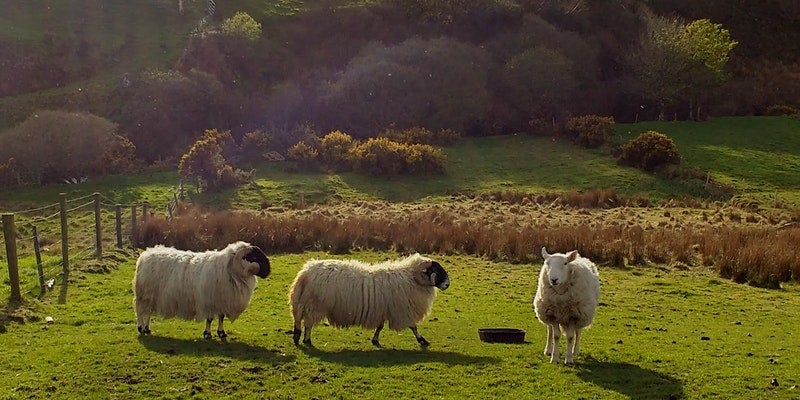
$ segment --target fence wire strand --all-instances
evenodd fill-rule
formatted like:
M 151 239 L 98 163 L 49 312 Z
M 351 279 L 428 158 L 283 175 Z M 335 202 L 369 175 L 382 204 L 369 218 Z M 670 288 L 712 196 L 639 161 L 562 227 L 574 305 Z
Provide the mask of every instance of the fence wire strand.
M 67 200 L 66 199 L 66 203 L 70 203 L 80 201 L 89 198 L 93 197 L 96 194 L 92 193 L 78 198 Z
M 93 203 L 95 202 L 91 201 L 89 202 L 88 202 L 70 209 L 66 210 L 68 213 L 90 205 L 95 204 Z
M 52 203 L 54 204 L 46 205 L 41 207 L 25 210 L 19 211 L 15 211 L 16 214 L 28 214 L 45 210 L 49 208 L 58 207 L 61 205 L 58 203 Z

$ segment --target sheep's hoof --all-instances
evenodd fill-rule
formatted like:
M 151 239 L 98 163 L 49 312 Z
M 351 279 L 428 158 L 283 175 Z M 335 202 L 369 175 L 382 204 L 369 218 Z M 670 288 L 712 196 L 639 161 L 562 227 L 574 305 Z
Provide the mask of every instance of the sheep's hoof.
M 371 342 L 375 347 L 380 347 L 378 348 L 382 347 L 379 341 L 380 340 L 372 339 Z
M 303 342 L 305 345 L 311 346 L 312 344 L 312 343 L 311 339 L 304 339 Z
M 222 338 L 226 338 L 228 336 L 226 332 L 223 330 L 217 330 L 217 333 L 218 337 Z
M 138 326 L 140 327 L 137 327 L 139 333 L 144 335 L 151 334 L 149 327 L 144 327 Z
M 204 331 L 203 334 L 204 339 L 210 339 L 212 338 L 212 334 L 208 331 Z
M 429 340 L 428 342 L 424 337 L 420 337 L 417 339 L 419 344 L 424 348 L 424 347 L 428 347 L 430 344 Z

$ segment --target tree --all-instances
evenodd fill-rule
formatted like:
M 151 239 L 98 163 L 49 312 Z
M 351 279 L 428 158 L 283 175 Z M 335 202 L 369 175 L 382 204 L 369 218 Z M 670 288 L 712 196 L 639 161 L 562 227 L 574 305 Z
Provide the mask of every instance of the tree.
M 541 46 L 537 46 L 523 51 L 513 56 L 505 63 L 502 72 L 504 98 L 528 119 L 541 118 L 548 119 L 559 114 L 565 109 L 567 104 L 574 95 L 579 83 L 573 72 L 573 64 L 557 50 Z
M 448 128 L 463 131 L 473 122 L 485 116 L 489 105 L 489 95 L 487 81 L 490 59 L 486 51 L 470 44 L 444 37 L 430 40 L 413 38 L 389 47 L 375 43 L 366 46 L 360 55 L 351 60 L 345 71 L 328 85 L 323 85 L 323 108 L 331 126 L 352 133 L 355 138 L 362 138 L 376 134 L 392 124 L 402 129 L 413 126 L 422 126 L 432 129 Z
M 706 98 L 709 92 L 722 86 L 726 80 L 725 66 L 729 59 L 729 54 L 737 44 L 731 37 L 729 32 L 719 24 L 715 24 L 707 19 L 700 19 L 690 23 L 682 29 L 678 38 L 680 47 L 688 59 L 686 66 L 686 74 L 694 84 L 688 86 L 682 95 L 689 103 L 689 118 L 700 117 L 700 109 L 702 100 Z
M 720 24 L 714 24 L 705 19 L 697 20 L 685 25 L 679 20 L 649 15 L 646 30 L 639 40 L 639 45 L 627 56 L 627 62 L 636 79 L 635 90 L 645 98 L 653 100 L 659 106 L 659 119 L 664 119 L 664 113 L 668 108 L 675 107 L 683 103 L 690 107 L 689 118 L 699 117 L 700 105 L 705 97 L 723 84 L 726 79 L 724 68 L 728 60 L 730 51 L 738 44 Z
M 178 168 L 179 173 L 182 177 L 196 180 L 199 187 L 203 187 L 207 190 L 216 190 L 238 186 L 252 179 L 254 171 L 243 171 L 239 169 L 234 169 L 227 161 L 223 155 L 223 147 L 232 140 L 230 131 L 219 131 L 215 129 L 205 131 L 204 136 L 195 142 L 187 153 L 182 156 Z

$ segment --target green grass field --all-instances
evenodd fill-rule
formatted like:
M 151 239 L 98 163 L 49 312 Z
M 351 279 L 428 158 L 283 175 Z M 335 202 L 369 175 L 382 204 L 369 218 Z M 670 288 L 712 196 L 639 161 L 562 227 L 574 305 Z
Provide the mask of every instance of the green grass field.
M 428 350 L 420 350 L 410 331 L 384 331 L 380 350 L 369 343 L 372 332 L 358 328 L 339 330 L 321 325 L 314 330 L 315 348 L 293 345 L 289 332 L 292 324 L 286 298 L 287 286 L 306 258 L 327 256 L 323 253 L 272 256 L 273 274 L 260 283 L 249 309 L 236 321 L 225 326 L 231 336 L 228 342 L 202 340 L 203 323 L 153 318 L 153 336 L 138 336 L 132 304 L 133 257 L 105 275 L 74 271 L 67 287 L 57 288 L 41 302 L 35 302 L 35 314 L 54 318 L 52 325 L 35 319 L 25 324 L 9 323 L 0 338 L 1 389 L 3 398 L 199 398 L 229 396 L 248 398 L 481 398 L 601 398 L 605 399 L 796 398 L 800 363 L 792 353 L 800 344 L 795 321 L 800 315 L 800 287 L 792 283 L 778 291 L 753 288 L 718 279 L 708 270 L 681 271 L 655 268 L 628 270 L 601 268 L 602 293 L 595 324 L 584 332 L 582 351 L 575 366 L 553 365 L 542 353 L 545 331 L 530 309 L 540 266 L 493 263 L 467 256 L 440 257 L 451 276 L 452 287 L 438 295 L 432 315 L 420 325 L 420 332 L 433 343 Z M 528 331 L 524 344 L 487 344 L 478 340 L 478 327 L 517 327 Z M 350 256 L 370 261 L 396 256 L 383 253 L 356 253 Z M 59 293 L 66 293 L 64 305 L 56 301 Z
M 777 199 L 796 205 L 800 204 L 800 125 L 800 119 L 787 117 L 725 117 L 697 123 L 675 122 L 648 122 L 636 124 L 619 124 L 616 129 L 623 141 L 629 140 L 639 134 L 648 130 L 655 130 L 669 135 L 674 139 L 685 164 L 709 172 L 714 179 L 733 186 L 742 196 L 760 201 L 773 201 Z

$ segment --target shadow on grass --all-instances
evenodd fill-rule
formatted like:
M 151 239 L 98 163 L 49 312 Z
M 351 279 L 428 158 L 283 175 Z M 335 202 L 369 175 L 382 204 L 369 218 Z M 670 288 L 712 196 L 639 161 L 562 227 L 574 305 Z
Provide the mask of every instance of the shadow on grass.
M 143 346 L 149 350 L 168 355 L 209 356 L 221 356 L 243 360 L 273 364 L 290 362 L 294 361 L 295 356 L 284 355 L 279 351 L 235 341 L 200 340 L 172 338 L 148 335 L 144 336 L 140 335 L 138 339 Z
M 400 365 L 408 365 L 427 362 L 438 362 L 450 365 L 462 365 L 498 363 L 502 360 L 494 357 L 474 356 L 454 352 L 427 350 L 408 350 L 386 349 L 362 350 L 342 350 L 331 352 L 324 351 L 314 347 L 300 346 L 301 350 L 309 356 L 329 362 L 352 366 L 369 367 Z
M 685 397 L 681 382 L 677 379 L 668 375 L 639 367 L 635 365 L 626 363 L 599 361 L 588 357 L 578 368 L 577 376 L 585 381 L 619 393 L 630 398 L 638 399 L 643 398 L 674 399 L 681 399 Z

